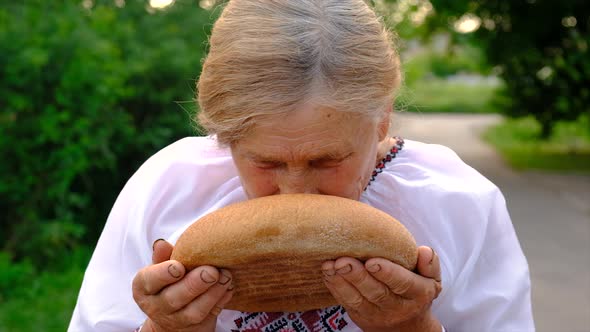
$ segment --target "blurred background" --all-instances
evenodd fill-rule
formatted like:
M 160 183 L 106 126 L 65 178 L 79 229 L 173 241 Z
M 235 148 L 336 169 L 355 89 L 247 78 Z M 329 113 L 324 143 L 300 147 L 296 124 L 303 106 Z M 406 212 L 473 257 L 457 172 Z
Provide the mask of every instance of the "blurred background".
M 150 155 L 181 137 L 202 133 L 191 120 L 197 110 L 194 100 L 195 84 L 207 46 L 207 36 L 220 9 L 216 0 L 102 0 L 20 1 L 0 0 L 0 331 L 64 331 L 70 319 L 85 268 L 110 209 L 125 182 Z M 457 151 L 461 157 L 500 186 L 505 196 L 532 273 L 534 310 L 538 331 L 590 332 L 590 2 L 583 0 L 379 0 L 371 1 L 397 35 L 406 80 L 397 100 L 396 131 L 408 138 L 448 145 Z

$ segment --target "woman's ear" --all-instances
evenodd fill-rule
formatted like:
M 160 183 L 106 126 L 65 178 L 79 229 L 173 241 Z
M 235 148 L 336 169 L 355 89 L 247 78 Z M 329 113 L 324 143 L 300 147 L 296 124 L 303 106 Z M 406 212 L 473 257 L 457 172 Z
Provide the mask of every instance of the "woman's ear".
M 382 117 L 382 118 L 378 124 L 378 137 L 380 142 L 384 140 L 387 136 L 389 130 L 390 124 L 391 114 L 393 110 L 393 106 L 389 105 L 387 109 L 385 111 Z

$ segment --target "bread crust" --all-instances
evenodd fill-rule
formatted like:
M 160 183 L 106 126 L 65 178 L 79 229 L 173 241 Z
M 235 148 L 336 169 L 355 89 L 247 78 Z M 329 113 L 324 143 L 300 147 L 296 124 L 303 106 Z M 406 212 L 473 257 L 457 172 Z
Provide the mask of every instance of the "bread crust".
M 324 285 L 321 267 L 323 262 L 341 257 L 354 257 L 364 261 L 373 257 L 383 257 L 411 270 L 415 268 L 417 260 L 417 250 L 414 238 L 402 224 L 384 212 L 360 202 L 335 196 L 302 194 L 291 194 L 262 197 L 230 205 L 205 215 L 187 228 L 177 241 L 171 259 L 177 260 L 190 270 L 202 265 L 209 265 L 230 270 L 233 277 L 234 295 L 225 308 L 247 312 L 295 312 L 322 308 L 338 304 Z

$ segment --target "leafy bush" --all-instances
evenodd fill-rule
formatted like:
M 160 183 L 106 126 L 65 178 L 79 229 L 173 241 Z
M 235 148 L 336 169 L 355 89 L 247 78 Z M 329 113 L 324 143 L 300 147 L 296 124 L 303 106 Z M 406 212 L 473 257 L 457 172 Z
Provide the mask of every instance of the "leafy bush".
M 0 251 L 0 303 L 4 303 L 8 298 L 16 296 L 25 289 L 27 289 L 33 279 L 34 273 L 34 269 L 30 261 L 24 261 L 17 263 L 13 263 L 11 257 L 8 253 Z
M 488 84 L 472 84 L 459 82 L 455 83 L 439 79 L 430 79 L 417 82 L 412 86 L 404 86 L 396 100 L 396 110 L 426 113 L 430 112 L 443 113 L 494 113 L 498 111 L 494 101 L 499 87 Z
M 414 51 L 407 55 L 402 52 L 402 67 L 404 74 L 404 84 L 412 88 L 418 84 L 422 84 L 424 79 L 439 78 L 447 78 L 450 76 L 463 73 L 486 75 L 490 74 L 491 69 L 486 62 L 481 50 L 468 45 L 454 45 L 445 50 L 433 50 L 431 46 L 425 48 L 419 51 Z
M 488 74 L 490 69 L 485 66 L 483 56 L 480 50 L 469 46 L 458 47 L 456 46 L 451 48 L 448 52 L 441 54 L 434 54 L 431 59 L 431 69 L 433 74 L 438 77 L 446 77 L 463 72 L 483 74 Z
M 554 126 L 562 120 L 574 121 L 583 114 L 590 114 L 590 2 L 582 0 L 560 1 L 536 0 L 523 1 L 503 0 L 431 0 L 438 15 L 430 16 L 430 27 L 448 27 L 449 21 L 453 21 L 466 13 L 472 13 L 481 19 L 482 27 L 473 34 L 472 42 L 483 48 L 489 63 L 502 69 L 501 75 L 506 84 L 505 94 L 508 102 L 504 105 L 507 114 L 515 117 L 533 115 L 542 127 L 538 135 L 543 138 L 551 136 Z
M 485 139 L 496 147 L 511 166 L 520 170 L 533 169 L 567 172 L 577 172 L 590 174 L 590 132 L 587 128 L 590 124 L 590 117 L 583 115 L 575 122 L 561 122 L 556 124 L 552 137 L 548 140 L 539 141 L 538 137 L 543 127 L 531 116 L 515 119 L 510 119 L 494 127 L 489 128 L 484 135 Z
M 47 265 L 58 260 L 82 241 L 94 244 L 110 208 L 125 181 L 148 156 L 176 139 L 194 133 L 188 113 L 174 101 L 192 101 L 194 79 L 198 76 L 212 16 L 192 1 L 178 1 L 169 8 L 148 14 L 145 1 L 97 1 L 88 9 L 89 1 L 33 1 L 12 1 L 0 7 L 0 138 L 1 161 L 0 166 L 0 240 L 4 249 L 16 258 L 30 257 L 35 264 Z
M 68 266 L 60 267 L 60 272 L 50 271 L 35 271 L 30 263 L 11 263 L 6 254 L 0 252 L 0 331 L 65 331 L 71 318 L 72 312 L 82 280 L 85 266 L 88 260 L 90 252 L 83 250 L 77 250 L 67 256 Z M 5 284 L 8 280 L 11 284 Z

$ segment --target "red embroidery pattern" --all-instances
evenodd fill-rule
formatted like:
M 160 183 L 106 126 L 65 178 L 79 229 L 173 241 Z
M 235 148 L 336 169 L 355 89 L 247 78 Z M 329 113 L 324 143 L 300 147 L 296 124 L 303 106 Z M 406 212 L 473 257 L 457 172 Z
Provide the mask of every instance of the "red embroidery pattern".
M 328 308 L 312 311 L 293 313 L 270 312 L 248 313 L 242 313 L 239 317 L 234 320 L 235 328 L 230 331 L 235 332 L 331 332 L 340 331 L 349 324 L 345 317 L 345 311 L 340 305 Z
M 376 178 L 378 174 L 382 173 L 387 163 L 392 161 L 403 148 L 404 144 L 403 138 L 397 136 L 393 138 L 396 140 L 396 143 L 390 150 L 387 154 L 375 168 L 372 173 L 370 180 L 365 189 L 366 190 Z

